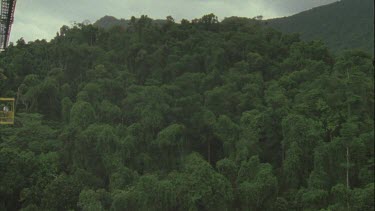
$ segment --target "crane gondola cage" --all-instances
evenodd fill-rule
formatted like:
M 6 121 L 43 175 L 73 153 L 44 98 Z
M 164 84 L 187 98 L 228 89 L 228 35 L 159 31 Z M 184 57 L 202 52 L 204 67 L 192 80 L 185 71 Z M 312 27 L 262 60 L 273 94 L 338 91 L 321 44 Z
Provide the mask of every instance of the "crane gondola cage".
M 15 108 L 15 99 L 13 98 L 0 98 L 0 125 L 9 125 L 14 124 Z

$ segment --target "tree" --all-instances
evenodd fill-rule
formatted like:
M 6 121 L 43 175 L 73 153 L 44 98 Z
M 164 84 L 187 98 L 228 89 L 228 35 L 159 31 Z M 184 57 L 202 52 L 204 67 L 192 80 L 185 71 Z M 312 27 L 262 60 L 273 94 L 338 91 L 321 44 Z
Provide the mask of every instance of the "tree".
M 238 125 L 234 123 L 231 119 L 224 115 L 221 115 L 217 120 L 214 126 L 214 133 L 221 141 L 222 142 L 224 151 L 226 156 L 234 156 L 235 150 L 236 141 L 238 140 L 239 133 L 239 129 Z
M 167 22 L 172 23 L 174 23 L 175 22 L 173 17 L 171 16 L 167 16 L 166 18 Z
M 111 174 L 110 178 L 110 182 L 109 186 L 110 190 L 123 190 L 130 186 L 132 183 L 136 178 L 136 174 L 130 169 L 126 167 L 120 167 L 117 171 Z
M 112 103 L 107 100 L 104 100 L 100 103 L 98 111 L 99 109 L 98 115 L 100 119 L 102 122 L 111 123 L 119 122 L 119 121 L 121 118 L 122 114 L 121 110 L 117 105 L 113 105 Z
M 63 118 L 64 122 L 68 123 L 69 122 L 70 114 L 71 109 L 73 104 L 71 100 L 68 98 L 70 97 L 66 97 L 61 101 L 61 105 L 62 109 L 61 114 Z
M 79 207 L 83 210 L 87 210 L 100 211 L 104 210 L 99 200 L 99 198 L 98 194 L 94 191 L 89 189 L 90 190 L 82 190 L 80 194 L 79 195 L 78 207 Z
M 262 133 L 264 115 L 257 110 L 251 110 L 253 111 L 244 112 L 241 117 L 240 122 L 240 135 L 239 140 L 236 145 L 236 155 L 237 153 L 236 160 L 239 162 L 246 160 L 251 157 L 255 155 L 260 155 L 260 150 L 258 146 L 258 143 L 261 137 L 261 131 Z
M 95 175 L 102 178 L 106 178 L 119 167 L 121 167 L 122 162 L 121 157 L 118 153 L 114 153 L 116 148 L 119 146 L 118 138 L 114 131 L 114 129 L 110 125 L 92 124 L 81 132 L 77 139 L 75 143 L 74 156 L 74 164 L 80 168 L 87 169 Z
M 159 132 L 155 141 L 154 142 L 160 150 L 156 157 L 162 158 L 166 169 L 173 168 L 176 166 L 184 155 L 184 148 L 186 144 L 184 132 L 185 132 L 185 126 L 177 124 L 172 124 Z
M 215 209 L 221 209 L 230 208 L 231 202 L 233 199 L 233 195 L 230 183 L 225 177 L 214 171 L 214 170 L 200 155 L 193 153 L 186 157 L 186 159 L 183 165 L 183 172 L 178 174 L 172 174 L 170 175 L 172 182 L 176 188 L 177 202 L 179 209 L 206 209 L 210 210 Z
M 236 181 L 238 169 L 238 167 L 236 163 L 234 161 L 227 158 L 223 158 L 225 159 L 220 160 L 216 163 L 216 167 L 219 173 L 225 176 L 231 183 L 233 188 L 237 187 L 236 186 Z
M 272 174 L 272 166 L 269 164 L 260 164 L 258 156 L 253 156 L 247 161 L 243 161 L 238 172 L 237 183 L 238 189 L 237 196 L 240 202 L 243 209 L 250 208 L 254 210 L 263 210 L 272 207 L 272 201 L 276 199 L 277 193 L 277 181 L 276 177 Z
M 304 118 L 303 116 L 291 114 L 284 118 L 282 123 L 283 133 L 283 141 L 282 143 L 284 156 L 284 160 L 283 164 L 284 168 L 284 176 L 287 181 L 288 186 L 297 187 L 304 183 L 305 183 L 305 178 L 309 175 L 313 165 L 313 152 L 315 148 L 321 144 L 322 137 L 321 136 L 323 133 L 321 127 L 318 122 L 312 121 L 314 120 Z
M 95 121 L 95 112 L 93 108 L 90 103 L 82 101 L 79 101 L 75 103 L 72 108 L 70 114 L 70 120 L 71 124 L 77 127 L 84 128 Z
M 78 199 L 80 193 L 80 189 L 79 184 L 76 183 L 72 177 L 62 174 L 61 174 L 52 181 L 45 189 L 43 198 L 42 203 L 44 208 L 47 209 L 66 210 L 71 209 L 75 209 L 77 205 Z

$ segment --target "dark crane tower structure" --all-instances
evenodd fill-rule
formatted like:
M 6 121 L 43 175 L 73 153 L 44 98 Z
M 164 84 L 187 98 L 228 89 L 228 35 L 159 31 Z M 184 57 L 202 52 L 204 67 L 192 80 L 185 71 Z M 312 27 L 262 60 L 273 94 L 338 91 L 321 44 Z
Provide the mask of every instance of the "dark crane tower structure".
M 0 0 L 1 1 L 0 26 L 0 51 L 4 51 L 7 46 L 9 41 L 11 28 L 14 18 L 14 13 L 16 4 L 16 0 Z
M 10 35 L 11 27 L 13 23 L 14 17 L 14 13 L 16 4 L 16 0 L 0 0 L 0 52 L 5 50 L 6 46 L 7 47 Z M 10 125 L 14 124 L 15 114 L 15 99 L 13 98 L 1 98 L 0 96 L 0 125 Z

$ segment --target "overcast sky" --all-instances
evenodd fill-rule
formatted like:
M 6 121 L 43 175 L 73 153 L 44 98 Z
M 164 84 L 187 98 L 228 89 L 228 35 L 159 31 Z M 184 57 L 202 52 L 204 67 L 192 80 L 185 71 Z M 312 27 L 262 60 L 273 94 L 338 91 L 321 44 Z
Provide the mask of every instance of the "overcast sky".
M 248 17 L 252 18 L 258 15 L 263 15 L 265 19 L 287 16 L 318 6 L 334 2 L 338 0 L 191 0 L 187 1 L 179 0 L 18 0 L 15 15 L 15 19 L 12 30 L 11 41 L 15 41 L 22 37 L 27 41 L 39 39 L 45 39 L 49 40 L 54 37 L 59 29 L 62 25 L 70 25 L 74 22 L 81 22 L 85 20 L 89 20 L 93 22 L 106 15 L 129 19 L 132 15 L 137 17 L 143 14 L 155 19 L 160 19 L 170 15 L 177 21 L 184 18 L 189 20 L 203 16 L 205 14 L 213 13 L 221 19 L 225 17 L 235 16 Z

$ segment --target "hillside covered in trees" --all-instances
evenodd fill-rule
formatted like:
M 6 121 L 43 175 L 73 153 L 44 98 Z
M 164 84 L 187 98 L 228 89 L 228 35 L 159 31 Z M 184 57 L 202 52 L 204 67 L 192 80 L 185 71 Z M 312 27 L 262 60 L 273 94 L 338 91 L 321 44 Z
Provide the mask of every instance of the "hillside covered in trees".
M 320 39 L 326 43 L 329 48 L 336 52 L 355 48 L 363 50 L 369 53 L 373 54 L 374 50 L 374 0 L 342 0 L 331 4 L 319 7 L 288 17 L 266 20 L 265 23 L 270 26 L 285 33 L 300 33 L 302 39 L 308 41 Z
M 133 20 L 129 19 L 128 20 L 124 19 L 118 19 L 112 16 L 104 16 L 98 20 L 93 24 L 94 26 L 99 28 L 108 30 L 109 29 L 113 27 L 120 27 L 125 28 L 130 27 L 130 23 L 133 22 L 138 21 L 138 19 L 134 17 L 133 16 Z M 153 24 L 157 24 L 161 25 L 165 24 L 167 20 L 153 19 L 151 20 Z
M 374 69 L 371 55 L 360 51 L 349 51 L 335 58 L 324 44 L 318 41 L 304 42 L 298 36 L 285 34 L 263 26 L 262 22 L 240 18 L 228 18 L 220 22 L 211 14 L 192 21 L 184 20 L 177 25 L 170 16 L 164 25 L 156 24 L 146 16 L 132 18 L 128 28 L 116 26 L 106 30 L 91 25 L 79 24 L 70 27 L 64 26 L 51 42 L 37 41 L 26 43 L 21 39 L 0 55 L 0 96 L 17 97 L 17 112 L 15 126 L 0 126 L 0 210 L 236 210 L 273 210 L 277 211 L 302 210 L 374 210 Z

